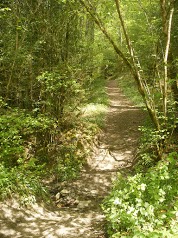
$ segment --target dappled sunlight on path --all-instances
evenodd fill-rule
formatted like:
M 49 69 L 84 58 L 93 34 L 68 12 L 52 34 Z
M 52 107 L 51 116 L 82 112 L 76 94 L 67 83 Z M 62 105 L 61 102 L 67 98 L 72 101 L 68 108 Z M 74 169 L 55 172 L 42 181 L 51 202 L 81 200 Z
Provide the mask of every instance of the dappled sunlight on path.
M 101 211 L 100 204 L 111 188 L 112 182 L 117 175 L 117 171 L 122 167 L 127 167 L 132 161 L 138 142 L 139 135 L 138 126 L 142 123 L 145 113 L 139 108 L 132 105 L 117 87 L 117 83 L 111 80 L 108 84 L 107 90 L 110 100 L 110 105 L 106 120 L 106 128 L 100 137 L 100 144 L 96 148 L 92 157 L 88 159 L 88 165 L 83 170 L 79 178 L 71 183 L 66 183 L 61 189 L 61 185 L 56 185 L 54 198 L 57 201 L 54 207 L 46 208 L 42 205 L 35 204 L 31 207 L 19 207 L 19 204 L 13 199 L 0 204 L 0 238 L 6 237 L 11 238 L 58 238 L 62 237 L 69 238 L 105 238 L 105 222 L 104 217 Z M 61 194 L 66 201 L 74 199 L 76 204 L 67 206 L 62 208 L 57 200 Z
M 15 200 L 8 203 L 8 205 L 4 204 L 1 210 L 0 233 L 1 238 L 5 237 L 9 237 L 20 238 L 20 237 L 27 238 L 35 238 L 39 237 L 40 238 L 45 237 L 43 238 L 72 237 L 91 237 L 91 232 L 96 235 L 92 237 L 97 237 L 96 234 L 95 229 L 91 227 L 91 223 L 97 223 L 103 219 L 103 215 L 98 212 L 86 212 L 80 209 L 67 209 L 52 211 L 45 209 L 41 206 L 34 205 L 30 208 L 20 208 Z
M 142 123 L 145 116 L 145 112 L 143 112 L 140 108 L 133 105 L 123 94 L 117 87 L 117 81 L 110 81 L 107 88 L 108 95 L 110 99 L 110 106 L 107 117 L 105 130 L 101 136 L 100 140 L 101 144 L 97 151 L 97 155 L 92 162 L 91 166 L 97 169 L 105 170 L 107 169 L 112 170 L 116 170 L 121 167 L 126 167 L 131 164 L 135 154 L 138 145 L 138 141 L 140 134 L 138 130 L 138 126 Z

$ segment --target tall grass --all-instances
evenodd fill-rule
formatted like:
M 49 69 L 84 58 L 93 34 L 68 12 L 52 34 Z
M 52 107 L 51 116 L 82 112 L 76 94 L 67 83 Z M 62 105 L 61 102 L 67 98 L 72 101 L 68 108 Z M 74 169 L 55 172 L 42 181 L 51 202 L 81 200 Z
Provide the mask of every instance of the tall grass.
M 117 80 L 119 88 L 121 88 L 123 92 L 134 104 L 134 105 L 138 106 L 143 107 L 145 106 L 142 98 L 138 91 L 136 83 L 132 77 L 129 73 L 123 75 L 122 76 L 117 78 Z
M 109 103 L 108 97 L 106 93 L 106 87 L 105 87 L 107 82 L 105 79 L 101 78 L 97 78 L 91 82 L 87 89 L 88 93 L 87 102 L 83 107 L 82 109 L 83 115 L 84 120 L 95 124 L 101 128 L 104 126 L 105 117 Z

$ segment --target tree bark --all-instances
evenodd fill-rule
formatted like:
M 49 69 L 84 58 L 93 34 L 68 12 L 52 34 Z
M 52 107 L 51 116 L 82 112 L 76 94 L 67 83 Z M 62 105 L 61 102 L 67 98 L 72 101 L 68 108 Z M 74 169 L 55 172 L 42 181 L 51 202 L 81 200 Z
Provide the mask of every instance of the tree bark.
M 171 36 L 171 31 L 172 21 L 175 5 L 176 1 L 174 0 L 170 0 L 169 3 L 169 7 L 167 1 L 163 0 L 160 0 L 160 4 L 162 21 L 164 38 L 165 46 L 164 66 L 164 73 L 165 71 L 164 80 L 163 100 L 164 112 L 165 116 L 166 115 L 166 111 L 167 89 L 167 82 L 169 77 L 172 81 L 171 85 L 171 89 L 173 94 L 176 105 L 177 108 L 178 104 L 178 89 L 176 77 L 177 77 L 177 72 L 174 60 L 173 52 L 172 52 L 170 40 Z
M 170 15 L 169 17 L 168 24 L 164 23 L 169 26 L 167 26 L 163 27 L 167 30 L 167 34 L 165 31 L 167 37 L 166 42 L 165 50 L 164 61 L 164 82 L 163 99 L 163 108 L 164 116 L 167 117 L 167 98 L 168 82 L 168 59 L 170 48 L 171 33 L 172 21 L 174 10 L 174 8 L 173 7 L 170 11 Z

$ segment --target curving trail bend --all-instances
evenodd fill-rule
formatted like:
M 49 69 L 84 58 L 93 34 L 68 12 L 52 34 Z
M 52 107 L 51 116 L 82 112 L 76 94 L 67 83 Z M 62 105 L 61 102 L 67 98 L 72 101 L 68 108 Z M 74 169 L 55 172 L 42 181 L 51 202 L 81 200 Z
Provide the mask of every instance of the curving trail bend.
M 102 200 L 108 193 L 112 185 L 112 181 L 115 177 L 119 168 L 128 166 L 132 161 L 138 142 L 139 135 L 138 126 L 144 121 L 145 113 L 139 108 L 134 106 L 123 94 L 118 88 L 116 81 L 108 81 L 107 90 L 110 100 L 110 105 L 106 119 L 106 127 L 100 138 L 100 145 L 96 149 L 92 158 L 89 159 L 87 168 L 83 170 L 78 180 L 66 185 L 62 188 L 58 187 L 55 196 L 55 200 L 60 192 L 65 200 L 76 202 L 74 204 L 61 208 L 59 203 L 54 207 L 48 209 L 41 205 L 35 204 L 29 208 L 20 207 L 15 198 L 0 204 L 0 238 L 6 237 L 11 238 L 65 238 L 105 238 L 105 222 L 104 217 L 100 208 L 100 204 Z

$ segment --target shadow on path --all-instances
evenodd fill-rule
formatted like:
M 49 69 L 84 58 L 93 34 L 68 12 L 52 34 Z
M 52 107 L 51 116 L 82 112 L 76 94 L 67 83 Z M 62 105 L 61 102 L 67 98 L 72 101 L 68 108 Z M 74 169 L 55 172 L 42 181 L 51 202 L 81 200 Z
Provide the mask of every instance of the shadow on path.
M 92 160 L 91 166 L 96 169 L 103 170 L 108 169 L 112 170 L 116 170 L 121 167 L 125 167 L 129 164 L 132 163 L 136 150 L 138 146 L 138 140 L 140 136 L 140 131 L 139 133 L 138 127 L 142 124 L 146 114 L 143 110 L 139 107 L 134 106 L 123 94 L 120 89 L 117 88 L 117 81 L 110 81 L 107 88 L 108 95 L 110 99 L 110 107 L 107 115 L 106 122 L 105 130 L 101 136 L 100 141 L 101 139 L 101 145 L 95 157 L 94 164 Z
M 100 139 L 100 146 L 96 150 L 92 158 L 89 159 L 88 164 L 89 169 L 83 171 L 79 179 L 66 185 L 65 190 L 67 199 L 75 198 L 77 202 L 75 206 L 71 207 L 61 208 L 57 206 L 47 210 L 43 205 L 34 204 L 32 207 L 21 208 L 15 199 L 0 204 L 0 238 L 6 237 L 11 238 L 58 238 L 62 237 L 69 238 L 102 238 L 106 237 L 104 228 L 105 226 L 105 221 L 99 205 L 104 197 L 104 196 L 108 194 L 112 184 L 112 180 L 116 177 L 117 171 L 121 166 L 127 166 L 128 162 L 132 161 L 138 142 L 139 134 L 138 127 L 143 121 L 145 114 L 140 108 L 136 107 L 130 103 L 118 88 L 115 81 L 110 81 L 108 84 L 107 90 L 110 100 L 110 106 L 106 120 L 106 128 Z

